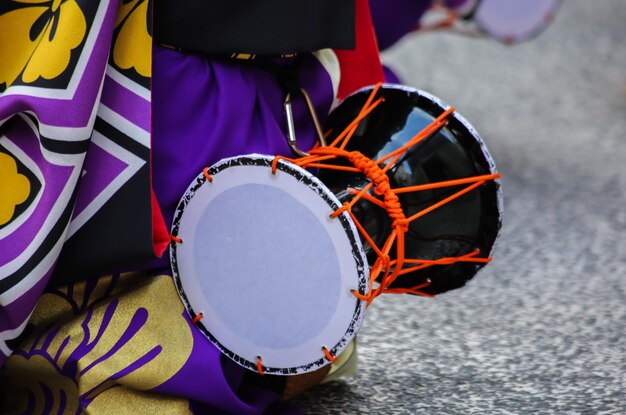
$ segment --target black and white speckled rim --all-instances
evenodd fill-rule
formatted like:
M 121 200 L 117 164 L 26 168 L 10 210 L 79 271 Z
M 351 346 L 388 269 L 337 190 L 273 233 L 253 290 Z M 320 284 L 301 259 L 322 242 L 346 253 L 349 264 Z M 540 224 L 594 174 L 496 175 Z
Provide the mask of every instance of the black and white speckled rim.
M 367 260 L 355 225 L 348 213 L 344 212 L 337 217 L 341 224 L 349 240 L 352 249 L 351 253 L 358 276 L 358 292 L 365 295 L 368 289 L 368 271 Z M 322 200 L 326 202 L 332 211 L 337 210 L 341 205 L 335 195 L 317 178 L 305 170 L 287 161 L 280 160 L 276 169 L 292 176 L 315 192 Z M 231 167 L 238 166 L 261 166 L 270 169 L 274 158 L 266 155 L 251 154 L 221 160 L 208 169 L 208 174 L 219 181 L 219 173 Z M 364 302 L 355 298 L 355 305 L 352 318 L 343 335 L 334 345 L 326 345 L 331 355 L 338 356 L 348 345 L 360 328 L 363 320 L 365 309 Z M 320 348 L 320 355 L 318 359 L 295 367 L 274 367 L 262 365 L 263 373 L 279 375 L 294 375 L 313 371 L 331 363 Z M 175 212 L 171 231 L 171 235 L 178 235 L 181 221 L 186 207 L 193 198 L 198 189 L 205 184 L 207 179 L 201 172 L 192 182 L 182 197 Z M 181 279 L 177 258 L 177 244 L 172 243 L 170 247 L 170 256 L 173 275 L 178 292 L 191 320 L 202 310 L 194 310 L 185 292 Z M 250 361 L 236 354 L 220 343 L 200 320 L 196 324 L 199 330 L 225 355 L 242 366 L 253 371 L 257 371 L 257 361 Z
M 455 111 L 449 117 L 457 122 L 457 127 L 464 138 L 476 141 L 479 145 L 486 164 L 491 174 L 497 173 L 496 165 L 484 141 L 472 125 L 461 115 Z M 415 95 L 427 100 L 433 105 L 442 113 L 450 107 L 437 97 L 427 92 L 401 84 L 382 84 L 381 89 L 390 89 L 403 91 L 410 95 Z M 496 199 L 498 214 L 498 229 L 500 229 L 502 224 L 503 208 L 503 199 L 500 179 L 496 179 L 492 181 L 496 184 Z M 371 92 L 375 86 L 367 86 L 353 93 L 352 95 Z M 499 233 L 497 234 L 490 251 L 485 255 L 491 258 L 498 242 Z

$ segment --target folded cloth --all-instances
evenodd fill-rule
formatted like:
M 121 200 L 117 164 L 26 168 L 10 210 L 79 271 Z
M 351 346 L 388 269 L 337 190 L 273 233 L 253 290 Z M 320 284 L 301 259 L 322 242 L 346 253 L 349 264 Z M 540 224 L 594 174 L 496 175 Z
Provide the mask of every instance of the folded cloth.
M 102 235 L 89 233 L 89 225 L 111 205 L 107 215 L 113 237 L 106 248 L 131 240 L 137 227 L 119 228 L 116 219 L 128 215 L 136 206 L 131 200 L 125 209 L 109 203 L 122 194 L 127 183 L 141 179 L 141 199 L 148 208 L 140 219 L 142 242 L 149 258 L 154 255 L 150 223 L 169 229 L 176 204 L 193 177 L 220 158 L 255 152 L 290 155 L 283 104 L 287 90 L 281 77 L 290 72 L 292 84 L 307 90 L 321 123 L 338 97 L 340 58 L 329 50 L 270 60 L 270 65 L 239 62 L 208 55 L 196 55 L 152 45 L 149 2 L 69 1 L 36 7 L 15 1 L 0 9 L 0 142 L 0 184 L 10 189 L 11 200 L 0 198 L 0 362 L 0 412 L 126 412 L 223 413 L 247 414 L 300 412 L 278 400 L 286 383 L 271 376 L 258 377 L 227 359 L 190 323 L 169 275 L 168 255 L 154 262 L 138 257 L 139 264 L 115 266 L 142 273 L 107 273 L 103 276 L 79 275 L 74 266 L 81 255 L 61 256 L 65 269 L 77 274 L 69 277 L 57 270 L 59 278 L 48 284 L 66 240 L 82 230 L 98 244 Z M 292 107 L 299 148 L 309 149 L 317 138 L 304 98 L 294 95 Z M 380 79 L 359 76 L 345 91 Z M 300 382 L 298 392 L 318 382 L 322 377 Z M 381 72 L 376 54 L 374 58 L 372 74 Z M 104 273 L 111 264 L 93 263 Z M 149 216 L 162 209 L 159 223 Z M 155 197 L 151 199 L 150 172 Z
M 300 408 L 279 400 L 279 391 L 262 384 L 246 381 L 243 369 L 225 357 L 193 326 L 178 296 L 171 276 L 142 273 L 127 273 L 106 276 L 52 289 L 41 297 L 19 345 L 0 372 L 2 388 L 1 413 L 148 413 L 171 414 L 199 413 L 214 414 L 301 414 Z

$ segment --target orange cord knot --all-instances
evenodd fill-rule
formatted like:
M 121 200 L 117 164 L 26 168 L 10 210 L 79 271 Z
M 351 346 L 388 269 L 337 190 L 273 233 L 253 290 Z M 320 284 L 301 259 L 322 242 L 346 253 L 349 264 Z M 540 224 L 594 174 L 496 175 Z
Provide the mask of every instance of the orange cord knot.
M 394 229 L 399 227 L 405 234 L 408 230 L 409 221 L 404 214 L 398 197 L 391 189 L 385 193 L 384 198 L 385 207 L 389 215 L 393 220 L 392 225 Z
M 352 151 L 347 156 L 349 161 L 356 167 L 362 171 L 364 175 L 374 182 L 374 191 L 377 195 L 382 196 L 385 208 L 393 221 L 393 228 L 399 227 L 403 232 L 407 232 L 409 221 L 406 217 L 403 210 L 398 197 L 391 188 L 387 174 L 376 162 L 357 151 Z
M 391 225 L 395 228 L 400 228 L 401 231 L 405 233 L 409 231 L 409 225 L 410 221 L 406 218 L 401 218 L 403 219 L 396 219 Z
M 384 195 L 390 188 L 389 181 L 387 176 L 383 170 L 371 159 L 365 156 L 361 153 L 357 151 L 353 151 L 346 154 L 349 161 L 356 167 L 363 172 L 365 176 L 372 180 L 375 184 L 374 192 L 378 195 Z

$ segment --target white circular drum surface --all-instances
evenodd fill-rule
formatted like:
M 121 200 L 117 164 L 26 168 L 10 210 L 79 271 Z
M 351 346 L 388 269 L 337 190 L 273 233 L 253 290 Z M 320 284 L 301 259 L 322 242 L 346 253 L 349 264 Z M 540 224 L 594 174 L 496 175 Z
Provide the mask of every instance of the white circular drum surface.
M 366 285 L 366 261 L 356 229 L 346 213 L 332 220 L 329 215 L 340 206 L 334 195 L 311 174 L 293 164 L 281 161 L 275 176 L 271 172 L 271 157 L 255 155 L 223 160 L 209 170 L 213 182 L 207 182 L 203 174 L 199 175 L 182 198 L 175 216 L 172 233 L 184 240 L 171 248 L 172 267 L 179 291 L 191 316 L 203 314 L 198 326 L 226 355 L 251 370 L 256 370 L 259 356 L 265 373 L 295 374 L 314 370 L 329 363 L 322 346 L 336 356 L 345 348 L 360 326 L 365 305 L 352 294 L 350 290 L 364 292 Z
M 473 18 L 477 25 L 492 36 L 503 41 L 514 42 L 525 40 L 535 35 L 552 22 L 560 5 L 561 0 L 482 0 L 477 8 Z

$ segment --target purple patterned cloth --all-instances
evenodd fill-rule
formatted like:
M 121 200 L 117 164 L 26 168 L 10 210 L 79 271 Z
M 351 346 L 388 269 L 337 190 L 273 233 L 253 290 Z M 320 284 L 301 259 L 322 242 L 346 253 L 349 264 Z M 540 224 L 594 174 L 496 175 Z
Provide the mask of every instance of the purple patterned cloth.
M 0 9 L 0 50 L 7 56 L 0 56 L 0 167 L 3 184 L 22 191 L 26 197 L 2 199 L 0 209 L 7 214 L 0 223 L 0 364 L 10 355 L 14 340 L 22 331 L 51 274 L 68 231 L 73 208 L 73 199 L 97 117 L 101 116 L 103 107 L 98 104 L 104 78 L 111 84 L 112 72 L 119 73 L 112 64 L 107 71 L 108 50 L 125 40 L 113 36 L 117 2 L 103 1 L 99 2 L 65 2 L 53 13 L 51 4 L 36 8 L 25 3 L 5 2 L 8 9 Z M 47 39 L 34 46 L 30 37 L 38 32 L 30 30 L 38 21 L 52 23 L 39 35 Z M 30 57 L 22 59 L 16 50 L 30 50 Z M 50 51 L 56 51 L 55 59 L 45 58 Z M 56 37 L 49 29 L 56 20 Z M 120 108 L 113 106 L 108 113 L 115 115 Z M 57 34 L 70 29 L 69 35 L 64 37 Z
M 156 408 L 165 404 L 194 413 L 300 413 L 299 409 L 278 401 L 278 394 L 262 382 L 251 382 L 244 369 L 224 357 L 190 322 L 169 275 L 168 257 L 143 265 L 144 273 L 129 275 L 110 274 L 84 281 L 46 287 L 64 246 L 79 232 L 89 232 L 91 224 L 122 195 L 130 182 L 141 182 L 149 204 L 149 173 L 152 168 L 154 190 L 169 228 L 175 206 L 192 178 L 203 168 L 225 157 L 253 152 L 289 155 L 283 106 L 284 93 L 273 71 L 234 62 L 216 60 L 153 47 L 147 23 L 150 9 L 147 0 L 125 2 L 74 0 L 35 3 L 8 0 L 0 8 L 0 189 L 9 189 L 0 200 L 0 396 L 0 402 L 20 412 L 49 413 L 112 412 L 121 408 Z M 308 91 L 322 123 L 336 96 L 339 66 L 331 51 L 278 62 L 280 68 L 297 64 L 297 82 Z M 303 99 L 295 99 L 293 109 L 300 148 L 308 149 L 314 144 L 314 131 Z M 129 215 L 135 199 L 129 198 L 125 209 L 113 208 L 113 218 Z M 139 219 L 150 228 L 150 214 Z M 120 243 L 134 235 L 119 233 Z M 91 234 L 93 241 L 102 241 L 101 235 Z

